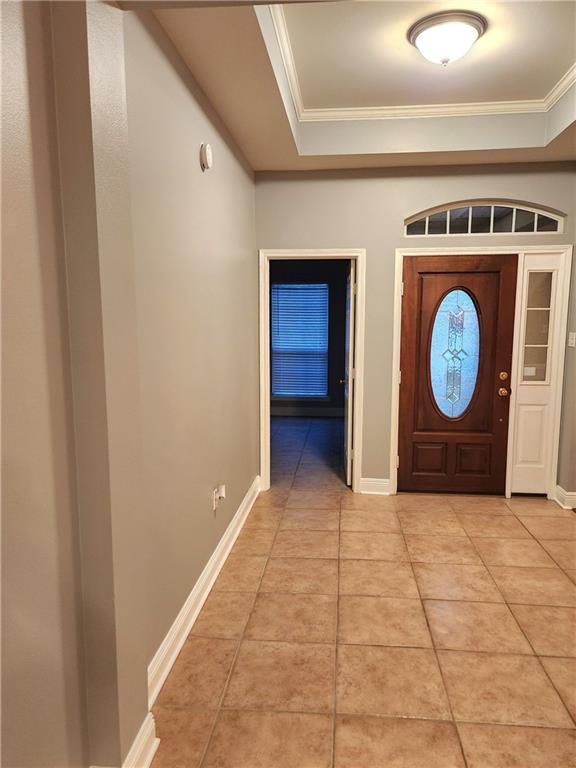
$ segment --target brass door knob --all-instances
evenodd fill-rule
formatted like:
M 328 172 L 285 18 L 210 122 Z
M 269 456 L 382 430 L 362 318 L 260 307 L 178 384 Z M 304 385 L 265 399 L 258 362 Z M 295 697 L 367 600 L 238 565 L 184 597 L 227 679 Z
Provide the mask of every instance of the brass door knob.
M 504 371 L 501 371 L 499 374 L 499 378 L 501 381 L 505 381 L 507 380 L 509 376 L 508 372 Z
M 498 390 L 498 394 L 500 397 L 504 397 L 508 396 L 509 392 L 507 388 L 503 387 L 500 387 Z

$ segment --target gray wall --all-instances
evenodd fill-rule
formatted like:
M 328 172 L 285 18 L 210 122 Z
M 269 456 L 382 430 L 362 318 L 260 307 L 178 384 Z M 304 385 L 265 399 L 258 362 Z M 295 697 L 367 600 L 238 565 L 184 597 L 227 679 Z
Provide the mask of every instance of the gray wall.
M 565 234 L 523 237 L 513 241 L 511 236 L 490 237 L 490 245 L 510 245 L 514 243 L 570 243 L 574 242 L 575 166 L 499 167 L 442 169 L 411 169 L 394 171 L 338 172 L 299 174 L 258 174 L 256 191 L 257 209 L 257 236 L 259 248 L 335 248 L 354 247 L 367 249 L 366 341 L 364 413 L 363 477 L 388 478 L 390 454 L 390 408 L 392 364 L 394 259 L 396 247 L 451 246 L 487 246 L 486 237 L 457 237 L 428 239 L 403 236 L 403 220 L 409 215 L 430 207 L 457 200 L 486 197 L 519 199 L 558 208 L 570 214 Z M 576 490 L 576 469 L 574 465 L 576 364 L 574 349 L 567 349 L 567 374 L 564 397 L 566 418 L 561 439 L 561 483 L 566 490 Z M 574 269 L 572 278 L 571 305 L 576 295 L 576 273 Z M 576 315 L 572 305 L 571 316 L 573 329 Z
M 149 662 L 160 644 L 258 471 L 258 269 L 255 236 L 255 199 L 253 177 L 153 16 L 125 14 L 126 70 L 130 172 L 137 313 L 143 473 L 142 525 L 137 533 L 138 546 L 145 551 L 146 569 L 139 587 L 146 596 L 144 613 L 137 618 L 131 642 L 141 644 Z M 214 152 L 214 169 L 202 174 L 198 155 L 201 142 L 210 142 Z M 227 483 L 227 497 L 213 513 L 211 491 L 217 483 Z
M 8 768 L 20 766 L 78 766 L 86 764 L 82 659 L 73 446 L 65 276 L 51 67 L 50 8 L 47 3 L 2 3 L 2 116 L 2 529 L 2 764 Z

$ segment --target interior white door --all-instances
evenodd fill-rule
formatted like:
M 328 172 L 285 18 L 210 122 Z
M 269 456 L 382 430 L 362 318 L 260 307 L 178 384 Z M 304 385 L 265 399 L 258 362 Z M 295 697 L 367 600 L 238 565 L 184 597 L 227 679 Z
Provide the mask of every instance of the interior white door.
M 353 404 L 355 379 L 354 360 L 355 319 L 356 265 L 355 260 L 351 260 L 347 282 L 346 303 L 345 364 L 344 393 L 344 437 L 345 443 L 344 450 L 346 477 L 346 483 L 349 487 L 352 483 L 353 441 Z
M 511 492 L 550 494 L 555 482 L 553 461 L 554 433 L 554 414 L 560 405 L 558 382 L 562 375 L 561 354 L 565 333 L 565 320 L 561 311 L 561 289 L 566 278 L 562 256 L 554 254 L 525 254 L 522 275 L 521 310 L 518 357 L 516 369 L 516 399 L 514 419 L 514 445 L 511 478 Z

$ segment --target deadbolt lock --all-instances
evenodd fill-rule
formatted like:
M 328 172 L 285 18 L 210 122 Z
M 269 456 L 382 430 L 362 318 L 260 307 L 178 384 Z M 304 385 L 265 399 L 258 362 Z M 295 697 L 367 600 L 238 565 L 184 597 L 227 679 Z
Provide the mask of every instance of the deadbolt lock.
M 500 387 L 498 390 L 498 394 L 500 397 L 504 397 L 508 396 L 509 392 L 507 388 L 505 387 Z
M 501 371 L 499 374 L 499 378 L 501 381 L 505 381 L 507 380 L 509 376 L 508 372 L 504 371 Z

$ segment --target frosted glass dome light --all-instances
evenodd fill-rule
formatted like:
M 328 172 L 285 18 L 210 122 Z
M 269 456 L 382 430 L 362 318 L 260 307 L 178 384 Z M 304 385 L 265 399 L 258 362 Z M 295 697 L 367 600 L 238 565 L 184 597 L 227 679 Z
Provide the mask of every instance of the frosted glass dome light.
M 487 21 L 482 15 L 470 12 L 459 11 L 434 14 L 418 21 L 408 30 L 408 39 L 428 61 L 445 66 L 463 57 L 487 28 Z

